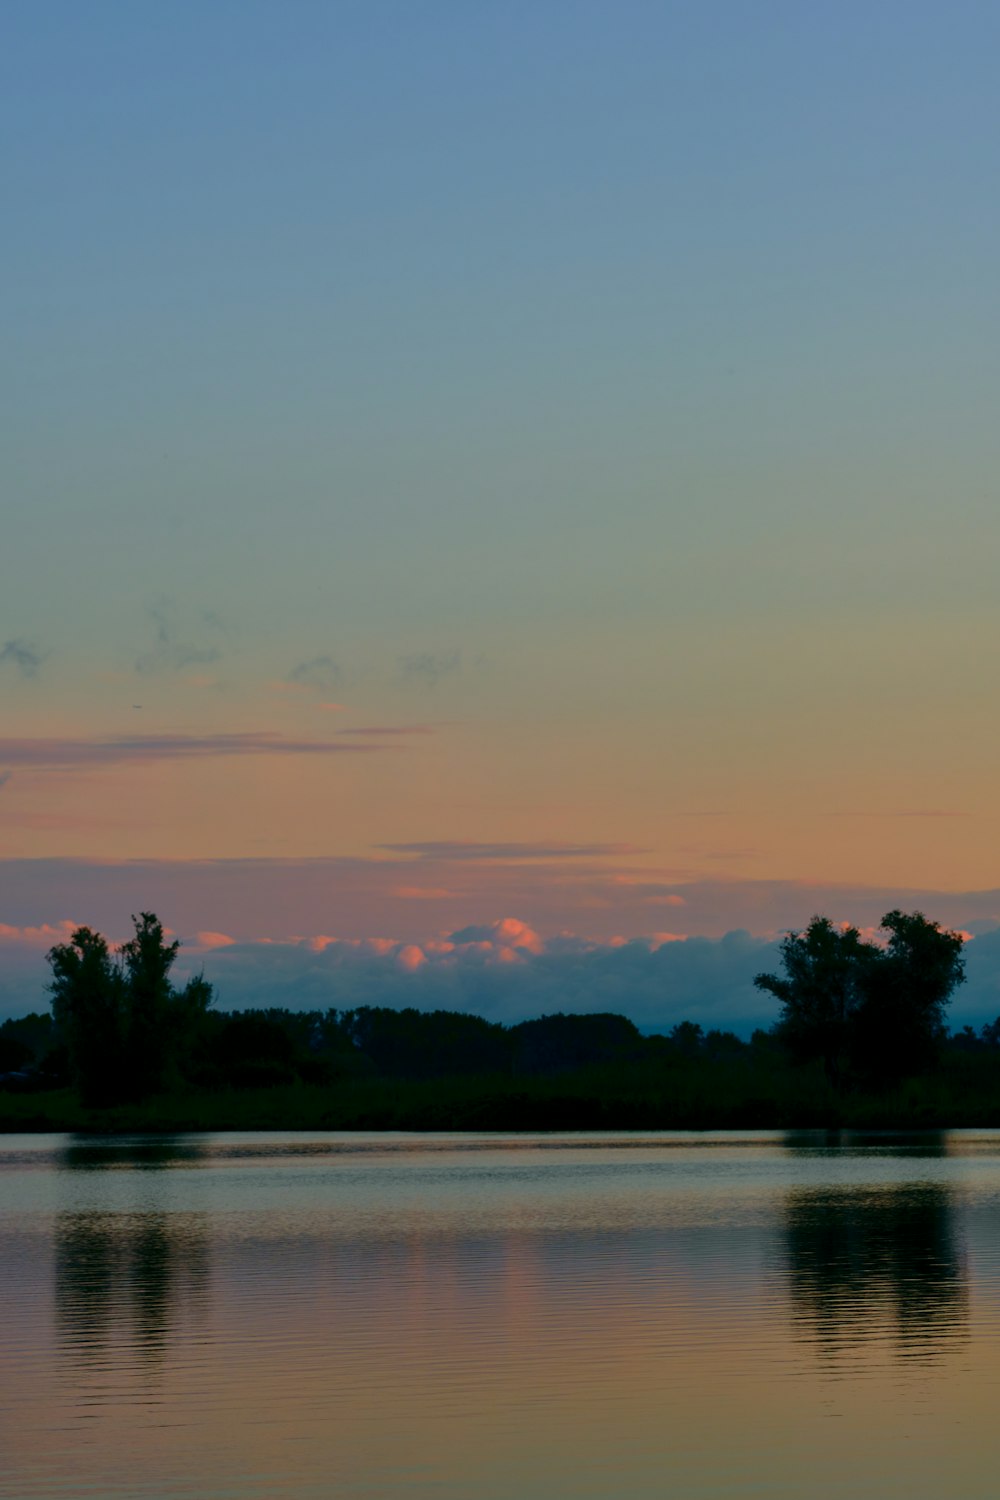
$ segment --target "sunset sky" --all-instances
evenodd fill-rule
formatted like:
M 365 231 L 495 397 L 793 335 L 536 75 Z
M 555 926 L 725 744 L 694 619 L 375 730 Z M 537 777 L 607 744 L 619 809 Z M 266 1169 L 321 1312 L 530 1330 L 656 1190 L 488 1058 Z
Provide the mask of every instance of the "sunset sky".
M 86 921 L 124 937 L 130 911 L 149 906 L 204 952 L 271 939 L 386 939 L 420 949 L 468 927 L 490 931 L 491 952 L 532 950 L 495 934 L 504 918 L 595 946 L 623 938 L 771 936 L 819 911 L 868 924 L 902 902 L 978 932 L 998 925 L 1000 670 L 998 8 L 978 3 L 725 4 L 356 0 L 176 0 L 168 6 L 10 0 L 0 38 L 5 273 L 3 586 L 0 600 L 0 945 L 41 953 L 59 923 Z

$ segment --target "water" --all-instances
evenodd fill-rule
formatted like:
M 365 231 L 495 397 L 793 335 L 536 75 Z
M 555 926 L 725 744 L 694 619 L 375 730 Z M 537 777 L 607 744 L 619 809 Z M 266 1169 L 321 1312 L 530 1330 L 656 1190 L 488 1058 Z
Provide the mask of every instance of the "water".
M 231 1135 L 99 1141 L 68 1137 L 0 1137 L 0 1495 L 6 1497 L 350 1497 L 710 1497 L 994 1497 L 1000 1397 L 1000 1132 L 960 1132 L 903 1139 L 769 1134 L 536 1136 Z

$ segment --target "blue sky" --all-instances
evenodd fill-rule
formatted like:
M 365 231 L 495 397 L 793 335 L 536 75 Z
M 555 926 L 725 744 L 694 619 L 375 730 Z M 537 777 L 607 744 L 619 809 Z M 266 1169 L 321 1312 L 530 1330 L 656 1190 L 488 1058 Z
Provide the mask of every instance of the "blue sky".
M 279 861 L 241 936 L 294 935 L 280 904 L 281 860 L 402 861 L 351 908 L 348 937 L 511 917 L 607 938 L 660 931 L 699 932 L 690 886 L 719 888 L 711 923 L 769 932 L 800 908 L 756 902 L 759 882 L 797 883 L 835 916 L 860 919 L 853 891 L 946 893 L 996 888 L 999 615 L 997 66 L 1000 14 L 987 4 L 569 4 L 55 3 L 6 5 L 0 38 L 3 258 L 8 297 L 0 391 L 6 417 L 4 586 L 0 600 L 0 856 L 15 862 Z M 88 920 L 95 882 L 83 873 L 71 904 L 62 875 L 14 924 Z M 528 850 L 525 856 L 419 865 L 400 849 L 441 845 Z M 591 862 L 569 882 L 556 848 Z

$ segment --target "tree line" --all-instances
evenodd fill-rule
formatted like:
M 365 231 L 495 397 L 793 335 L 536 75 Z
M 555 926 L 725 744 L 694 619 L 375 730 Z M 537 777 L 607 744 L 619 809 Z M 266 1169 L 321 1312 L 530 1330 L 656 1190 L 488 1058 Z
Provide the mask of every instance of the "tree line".
M 687 1065 L 718 1070 L 756 1058 L 786 1058 L 791 1066 L 820 1068 L 832 1090 L 879 1089 L 933 1070 L 947 1049 L 1000 1050 L 1000 1019 L 977 1034 L 968 1029 L 949 1039 L 944 1017 L 951 995 L 964 978 L 961 937 L 922 916 L 892 911 L 883 919 L 881 939 L 865 940 L 857 929 L 816 916 L 802 932 L 788 933 L 780 948 L 781 973 L 758 974 L 755 984 L 780 1002 L 776 1024 L 745 1042 L 732 1033 L 682 1021 L 665 1035 L 644 1036 L 628 1018 L 615 1014 L 551 1015 L 507 1026 L 465 1013 L 377 1007 L 301 1012 L 276 1008 L 226 1012 L 216 1008 L 213 987 L 200 975 L 179 986 L 170 977 L 179 950 L 152 912 L 133 918 L 133 937 L 115 951 L 103 936 L 83 926 L 49 952 L 51 1011 L 0 1025 L 0 1071 L 41 1087 L 72 1086 L 86 1106 L 104 1107 L 180 1090 L 251 1089 L 298 1082 L 326 1087 L 374 1078 L 417 1080 L 464 1076 L 532 1079 L 597 1068 L 637 1072 Z

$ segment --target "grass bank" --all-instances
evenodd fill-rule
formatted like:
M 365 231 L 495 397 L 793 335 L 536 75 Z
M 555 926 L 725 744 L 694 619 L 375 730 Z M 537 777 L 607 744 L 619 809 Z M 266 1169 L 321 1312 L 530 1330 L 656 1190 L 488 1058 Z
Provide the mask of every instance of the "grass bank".
M 106 1109 L 86 1109 L 71 1090 L 0 1095 L 0 1132 L 67 1131 L 114 1133 L 249 1130 L 539 1130 L 785 1128 L 919 1129 L 1000 1126 L 1000 1068 L 953 1064 L 930 1077 L 910 1079 L 891 1092 L 834 1094 L 817 1070 L 789 1068 L 776 1059 L 768 1065 L 659 1068 L 590 1067 L 550 1077 L 521 1079 L 507 1075 L 459 1077 L 421 1081 L 373 1078 L 322 1085 L 297 1082 L 270 1088 L 180 1091 Z

